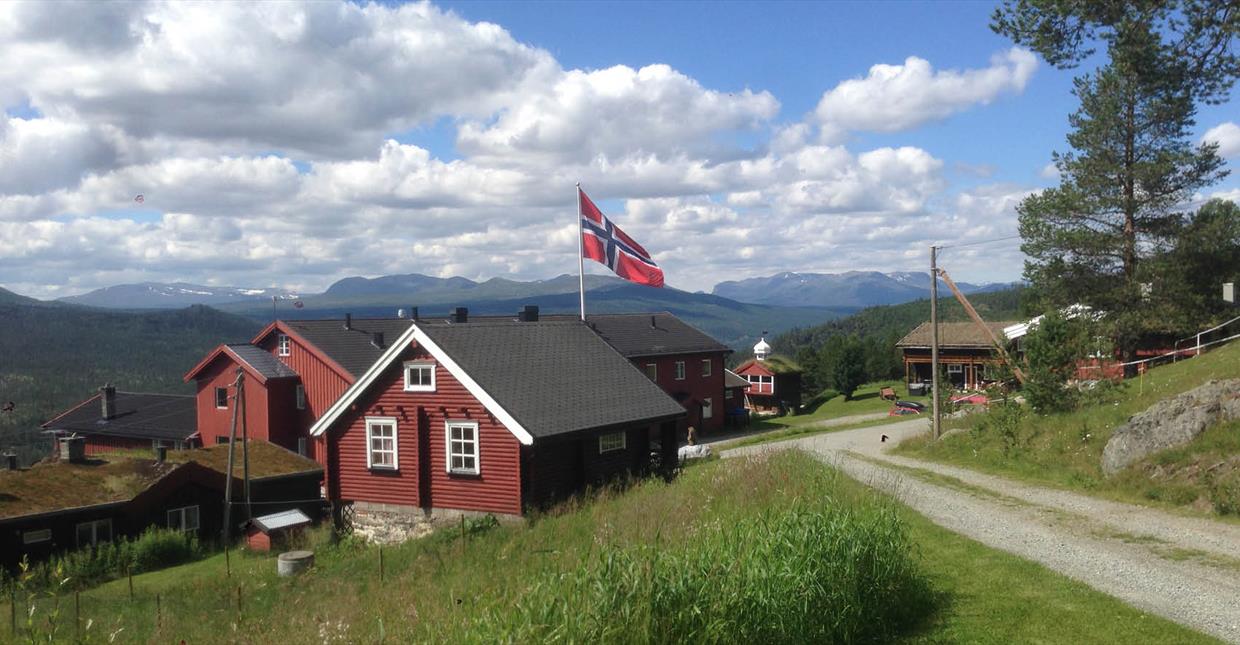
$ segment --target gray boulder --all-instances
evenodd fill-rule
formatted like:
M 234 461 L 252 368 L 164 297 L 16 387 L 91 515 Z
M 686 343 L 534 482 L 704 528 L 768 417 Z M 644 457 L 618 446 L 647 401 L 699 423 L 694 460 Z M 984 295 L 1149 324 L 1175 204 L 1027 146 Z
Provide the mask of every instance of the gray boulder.
M 1186 393 L 1158 402 L 1143 412 L 1132 416 L 1127 423 L 1116 429 L 1103 450 L 1101 465 L 1104 475 L 1111 476 L 1143 458 L 1160 451 L 1188 444 L 1211 426 L 1217 423 L 1240 418 L 1240 378 L 1221 381 L 1211 381 Z

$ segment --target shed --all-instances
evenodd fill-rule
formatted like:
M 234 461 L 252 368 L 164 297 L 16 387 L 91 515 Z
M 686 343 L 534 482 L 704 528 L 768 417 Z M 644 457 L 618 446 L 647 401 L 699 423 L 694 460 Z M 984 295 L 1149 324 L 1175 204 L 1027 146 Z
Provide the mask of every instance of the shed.
M 287 541 L 290 537 L 301 534 L 304 528 L 312 523 L 312 519 L 299 509 L 290 510 L 253 518 L 249 523 L 246 534 L 247 546 L 253 551 L 270 551 L 274 543 L 278 544 Z

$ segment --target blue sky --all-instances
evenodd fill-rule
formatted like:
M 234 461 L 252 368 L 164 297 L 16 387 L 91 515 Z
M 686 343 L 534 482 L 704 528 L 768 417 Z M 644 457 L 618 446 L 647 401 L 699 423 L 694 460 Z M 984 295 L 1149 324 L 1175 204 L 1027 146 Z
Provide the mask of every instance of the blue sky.
M 0 10 L 0 235 L 15 242 L 0 249 L 0 285 L 44 298 L 117 283 L 150 280 L 317 290 L 344 276 L 418 272 L 441 276 L 543 278 L 576 270 L 571 184 L 580 180 L 604 210 L 654 253 L 674 286 L 708 290 L 718 281 L 781 272 L 922 269 L 927 244 L 1011 236 L 1019 199 L 1056 181 L 1045 169 L 1054 150 L 1065 150 L 1073 73 L 1052 68 L 988 29 L 993 4 L 977 2 L 725 2 L 460 2 L 365 5 L 333 2 L 199 5 L 138 1 L 120 4 L 85 3 L 66 13 L 62 5 L 8 3 Z M 1023 268 L 1016 241 L 955 252 L 956 276 L 973 281 L 1016 279 Z M 1234 164 L 1240 157 L 1240 122 L 1233 102 L 1201 108 L 1197 137 L 1209 130 Z M 1204 194 L 1240 200 L 1240 178 L 1232 177 Z

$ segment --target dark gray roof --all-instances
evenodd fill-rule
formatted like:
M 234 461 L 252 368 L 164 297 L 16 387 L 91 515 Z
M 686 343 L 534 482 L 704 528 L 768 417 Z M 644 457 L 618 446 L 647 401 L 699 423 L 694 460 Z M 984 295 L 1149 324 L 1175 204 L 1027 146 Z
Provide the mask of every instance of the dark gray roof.
M 115 393 L 116 413 L 112 419 L 102 419 L 101 405 L 98 394 L 43 425 L 47 429 L 83 434 L 145 439 L 186 440 L 197 432 L 196 399 L 193 395 L 181 395 L 123 392 Z
M 409 328 L 412 321 L 408 319 L 363 319 L 353 318 L 350 329 L 345 329 L 343 319 L 323 320 L 299 320 L 283 321 L 287 327 L 313 345 L 355 377 L 360 377 L 378 360 L 388 345 Z M 374 332 L 384 333 L 384 348 L 376 347 L 372 342 Z
M 725 373 L 724 377 L 725 383 L 725 388 L 749 387 L 749 381 L 730 370 L 725 369 Z
M 599 335 L 625 357 L 633 357 L 706 352 L 731 352 L 730 348 L 670 313 L 614 314 L 588 315 L 587 320 Z
M 683 416 L 686 410 L 581 321 L 543 320 L 536 322 L 489 321 L 454 324 L 421 321 L 418 326 L 535 438 L 552 436 L 587 429 Z
M 229 349 L 254 370 L 266 378 L 284 378 L 297 376 L 296 372 L 278 360 L 269 352 L 259 347 L 249 344 L 228 344 Z

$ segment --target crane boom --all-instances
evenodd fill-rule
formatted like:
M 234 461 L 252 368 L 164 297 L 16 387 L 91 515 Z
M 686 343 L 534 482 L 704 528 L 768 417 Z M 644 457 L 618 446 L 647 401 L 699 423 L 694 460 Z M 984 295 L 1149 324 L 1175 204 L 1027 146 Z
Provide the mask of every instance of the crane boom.
M 1003 362 L 1011 368 L 1018 381 L 1023 385 L 1026 381 L 1022 370 L 1011 358 L 1003 344 L 982 318 L 949 276 L 945 270 L 940 268 L 936 271 L 956 297 L 975 324 L 985 331 Z

